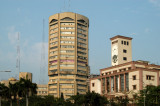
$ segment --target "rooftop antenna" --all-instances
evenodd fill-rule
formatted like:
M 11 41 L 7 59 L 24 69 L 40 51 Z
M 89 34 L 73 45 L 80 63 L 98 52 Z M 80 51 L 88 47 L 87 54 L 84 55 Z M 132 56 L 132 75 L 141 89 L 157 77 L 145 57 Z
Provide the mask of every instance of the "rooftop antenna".
M 18 75 L 20 71 L 20 47 L 19 42 L 20 44 L 20 36 L 18 31 L 17 42 L 17 54 L 16 67 L 17 72 L 16 73 L 16 77 L 18 80 Z
M 43 18 L 43 28 L 42 41 L 41 55 L 40 71 L 40 74 L 39 83 L 44 84 L 44 80 L 45 66 L 45 43 L 44 45 L 45 41 L 45 38 L 44 25 L 45 20 Z

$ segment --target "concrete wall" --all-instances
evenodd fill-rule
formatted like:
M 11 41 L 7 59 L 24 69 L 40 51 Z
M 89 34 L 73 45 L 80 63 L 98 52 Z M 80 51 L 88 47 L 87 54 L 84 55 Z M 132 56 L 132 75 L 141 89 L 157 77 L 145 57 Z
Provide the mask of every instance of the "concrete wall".
M 95 92 L 101 94 L 101 83 L 100 79 L 94 79 L 90 81 L 90 92 L 94 91 Z M 94 82 L 94 86 L 92 85 Z

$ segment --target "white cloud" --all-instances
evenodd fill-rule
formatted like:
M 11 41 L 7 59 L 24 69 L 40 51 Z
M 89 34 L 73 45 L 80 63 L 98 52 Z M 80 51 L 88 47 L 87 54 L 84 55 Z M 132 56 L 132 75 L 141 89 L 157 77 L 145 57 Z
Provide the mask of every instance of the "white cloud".
M 25 72 L 29 72 L 33 73 L 34 79 L 33 77 L 34 82 L 39 80 L 40 72 L 41 58 L 42 46 L 42 42 L 34 42 L 32 43 L 28 40 L 30 39 L 23 39 L 23 37 L 21 37 L 20 40 L 20 63 L 21 61 L 20 71 Z M 14 50 L 10 51 L 12 50 L 7 51 L 6 53 L 0 52 L 1 55 L 3 55 L 3 58 L 1 58 L 0 63 L 4 63 L 7 65 L 3 68 L 5 69 L 9 69 L 8 68 L 12 71 L 12 76 L 15 76 L 16 72 L 17 74 L 16 70 L 15 66 L 16 66 L 17 53 L 16 49 L 18 34 L 20 32 L 16 31 L 16 26 L 12 26 L 7 29 L 8 31 L 8 38 L 9 42 L 14 48 Z M 48 57 L 48 43 L 46 42 L 44 43 L 45 47 L 45 72 L 43 74 L 45 82 L 49 81 L 48 80 L 47 78 L 48 78 L 47 70 L 48 66 L 47 67 L 48 61 L 47 63 Z M 3 61 L 4 60 L 6 61 Z
M 160 0 L 150 0 L 148 1 L 158 7 L 160 7 Z
M 41 58 L 42 46 L 42 42 L 37 42 L 39 43 L 36 43 L 31 46 L 27 46 L 27 48 L 25 49 L 22 48 L 21 55 L 21 65 L 22 63 L 21 68 L 22 66 L 21 70 L 22 69 L 21 71 L 27 71 L 33 73 L 34 77 L 34 81 L 38 82 L 37 81 L 39 80 L 40 74 L 42 74 L 44 75 L 40 75 L 44 77 L 45 82 L 47 82 L 46 78 L 48 78 L 47 70 L 48 66 L 47 67 L 48 61 L 47 63 L 48 57 L 48 43 L 46 42 L 44 43 L 45 47 L 45 51 L 44 49 L 45 54 L 45 58 L 44 62 L 45 66 L 45 71 L 44 73 L 40 73 Z
M 17 40 L 18 36 L 18 33 L 20 32 L 15 31 L 15 26 L 11 26 L 9 29 L 8 34 L 8 38 L 11 44 L 15 44 Z

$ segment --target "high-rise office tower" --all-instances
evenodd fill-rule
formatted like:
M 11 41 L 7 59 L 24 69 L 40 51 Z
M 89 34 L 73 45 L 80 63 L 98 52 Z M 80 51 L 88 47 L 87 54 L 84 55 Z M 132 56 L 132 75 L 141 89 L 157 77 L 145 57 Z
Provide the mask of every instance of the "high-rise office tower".
M 72 95 L 76 95 L 77 93 L 81 94 L 85 94 L 87 91 L 87 83 L 86 81 L 89 73 L 88 58 L 88 34 L 89 22 L 88 18 L 82 15 L 70 12 L 63 12 L 65 13 L 60 13 L 53 15 L 49 17 L 49 34 L 48 63 L 48 74 L 49 78 L 48 87 L 48 93 L 49 95 L 53 95 L 55 97 L 61 97 L 62 92 L 64 97 L 66 99 L 70 97 Z

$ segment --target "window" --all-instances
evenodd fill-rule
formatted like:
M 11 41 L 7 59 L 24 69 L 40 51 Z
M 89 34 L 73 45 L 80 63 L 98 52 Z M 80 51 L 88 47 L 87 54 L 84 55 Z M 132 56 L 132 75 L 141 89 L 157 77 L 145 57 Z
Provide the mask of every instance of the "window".
M 61 36 L 62 39 L 75 39 L 75 37 L 69 36 Z
M 81 47 L 77 47 L 77 49 L 86 50 L 86 48 Z
M 87 31 L 79 28 L 76 30 L 80 31 L 85 32 Z
M 74 65 L 72 64 L 61 64 L 60 67 L 74 67 Z
M 53 56 L 50 56 L 49 59 L 52 59 L 57 58 L 57 55 Z
M 78 68 L 86 69 L 86 66 L 77 65 Z
M 78 27 L 86 28 L 86 26 L 78 23 L 78 25 L 77 23 Z
M 58 41 L 50 43 L 50 45 L 53 45 L 58 44 Z
M 123 40 L 122 39 L 121 44 L 123 44 Z
M 88 58 L 81 56 L 77 56 L 79 60 L 80 59 L 86 60 Z
M 92 83 L 92 87 L 96 86 L 95 85 L 95 83 Z
M 132 79 L 135 80 L 136 80 L 136 75 L 132 76 Z
M 51 47 L 50 50 L 58 48 L 58 46 L 53 46 L 55 47 Z
M 65 43 L 74 44 L 74 41 L 61 41 L 61 43 Z
M 125 73 L 125 80 L 126 84 L 125 82 L 126 86 L 126 91 L 129 91 L 129 74 L 127 73 Z
M 62 50 L 59 52 L 64 53 L 74 53 L 74 50 Z
M 124 45 L 126 45 L 126 41 L 124 41 Z
M 60 79 L 60 81 L 74 81 L 74 79 Z
M 74 48 L 74 46 L 70 45 L 62 45 L 59 47 L 64 48 Z
M 126 62 L 127 58 L 128 57 L 123 57 L 123 61 L 124 59 Z
M 148 75 L 146 75 L 146 80 L 154 80 L 154 76 Z
M 60 61 L 61 63 L 66 62 L 74 62 L 74 60 L 72 59 L 60 59 Z
M 61 32 L 61 34 L 76 34 L 73 32 Z
M 133 85 L 133 90 L 136 90 L 136 85 Z
M 86 74 L 86 71 L 81 70 L 77 70 L 78 73 L 82 73 Z
M 74 23 L 65 23 L 61 22 L 61 25 L 74 25 Z
M 51 33 L 50 36 L 53 36 L 58 34 L 56 31 L 55 33 Z
M 61 27 L 61 29 L 76 29 L 73 27 Z
M 78 36 L 78 41 L 82 41 L 85 42 L 86 40 L 87 39 L 79 38 Z
M 86 35 L 81 33 L 77 33 L 78 37 L 86 37 Z
M 65 57 L 66 58 L 70 57 L 74 57 L 74 55 L 68 55 L 64 54 L 66 55 L 60 55 L 60 57 Z
M 121 87 L 121 91 L 124 91 L 124 74 L 122 74 L 120 75 Z
M 123 49 L 123 53 L 127 53 L 127 50 Z
M 84 47 L 88 46 L 84 43 L 78 42 L 77 44 L 80 46 L 84 46 Z
M 52 28 L 56 26 L 57 24 L 58 23 L 50 25 L 50 28 Z
M 56 68 L 58 66 L 56 65 L 53 65 L 49 66 L 49 68 Z
M 51 29 L 50 31 L 55 31 L 59 29 L 57 28 L 53 28 L 55 29 Z
M 60 69 L 60 71 L 74 71 L 74 69 Z
M 79 51 L 76 52 L 83 55 L 86 55 L 86 53 Z
M 129 45 L 129 42 L 127 40 L 127 45 Z
M 128 67 L 128 70 L 131 70 L 131 67 Z
M 50 41 L 52 41 L 58 39 L 58 37 L 53 37 L 55 38 L 51 38 Z

